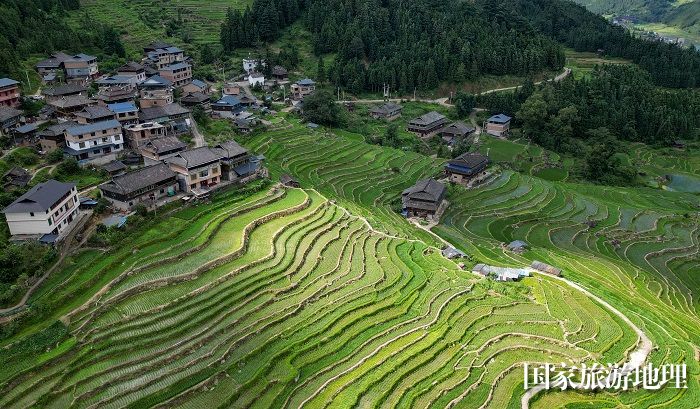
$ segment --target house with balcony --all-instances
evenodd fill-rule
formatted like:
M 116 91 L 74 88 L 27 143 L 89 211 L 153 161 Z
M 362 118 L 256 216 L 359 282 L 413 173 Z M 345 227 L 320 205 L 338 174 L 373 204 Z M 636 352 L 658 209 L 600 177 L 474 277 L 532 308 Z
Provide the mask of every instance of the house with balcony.
M 137 150 L 151 140 L 164 137 L 166 134 L 166 127 L 163 125 L 156 122 L 145 122 L 141 123 L 127 125 L 123 127 L 125 142 L 132 150 Z
M 375 119 L 382 119 L 386 120 L 391 121 L 401 116 L 402 106 L 392 102 L 388 102 L 380 106 L 373 107 L 370 111 L 370 115 Z
M 78 126 L 79 124 L 73 121 L 68 121 L 52 125 L 45 128 L 38 133 L 39 142 L 42 153 L 48 153 L 57 149 L 62 149 L 65 145 L 65 130 L 72 127 Z
M 221 158 L 221 172 L 223 181 L 231 182 L 244 183 L 257 177 L 262 170 L 263 163 L 259 158 L 250 154 L 248 150 L 232 140 L 221 143 L 213 148 Z
M 163 78 L 171 82 L 175 88 L 179 88 L 191 82 L 192 80 L 192 67 L 190 64 L 183 62 L 179 62 L 169 65 L 165 66 L 159 69 L 159 75 Z
M 313 80 L 307 78 L 299 81 L 291 85 L 291 98 L 298 101 L 303 100 L 307 96 L 315 92 L 316 84 Z
M 20 105 L 20 93 L 19 82 L 8 78 L 0 78 L 0 106 L 6 106 L 15 108 Z
M 62 237 L 75 227 L 78 218 L 79 206 L 78 192 L 74 183 L 64 183 L 52 180 L 38 184 L 1 211 L 5 216 L 11 235 L 18 239 L 27 238 L 34 238 L 49 242 L 54 242 Z
M 122 133 L 122 125 L 116 120 L 111 120 L 83 125 L 79 125 L 68 128 L 64 131 L 65 143 L 64 152 L 79 161 L 91 161 L 101 158 L 112 160 L 115 153 L 123 151 L 124 139 Z
M 184 50 L 174 46 L 163 43 L 161 43 L 164 47 L 152 49 L 148 46 L 149 50 L 144 49 L 146 52 L 145 64 L 151 66 L 155 69 L 160 71 L 163 68 L 170 65 L 178 63 L 185 62 L 187 59 L 184 54 Z
M 123 65 L 117 69 L 117 75 L 123 77 L 130 77 L 134 79 L 135 83 L 140 83 L 146 80 L 147 76 L 146 72 L 146 68 L 141 64 L 133 61 L 130 61 Z
M 472 180 L 486 169 L 489 164 L 489 158 L 486 156 L 479 153 L 471 153 L 467 152 L 449 161 L 445 166 L 445 171 L 450 182 L 458 184 L 467 187 Z
M 426 138 L 434 135 L 447 124 L 448 120 L 445 116 L 437 112 L 433 111 L 413 119 L 408 124 L 407 130 L 414 133 L 421 138 Z
M 174 196 L 179 190 L 177 175 L 165 162 L 146 167 L 117 176 L 110 181 L 99 186 L 102 196 L 109 201 L 112 206 L 124 211 L 130 211 L 140 204 L 149 208 L 153 208 L 164 203 L 163 199 Z
M 194 149 L 183 151 L 172 157 L 165 160 L 172 170 L 178 174 L 178 178 L 180 190 L 188 193 L 205 194 L 210 190 L 217 187 L 221 182 L 221 157 L 217 150 L 207 147 L 200 147 Z
M 50 55 L 50 57 L 37 63 L 35 66 L 36 71 L 43 77 L 49 74 L 56 74 L 64 70 L 64 62 L 72 58 L 71 56 L 62 52 L 58 52 Z
M 443 205 L 444 199 L 446 192 L 446 187 L 441 183 L 432 178 L 420 180 L 413 186 L 407 189 L 402 192 L 402 200 L 403 214 L 407 217 L 420 217 L 424 218 L 431 217 L 436 217 L 440 212 Z

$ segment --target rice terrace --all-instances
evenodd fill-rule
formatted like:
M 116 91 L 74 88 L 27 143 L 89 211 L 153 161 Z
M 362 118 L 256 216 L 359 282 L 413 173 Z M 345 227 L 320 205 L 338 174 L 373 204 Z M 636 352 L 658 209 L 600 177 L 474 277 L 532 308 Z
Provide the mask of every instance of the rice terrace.
M 569 0 L 0 0 L 0 304 L 0 409 L 197 408 L 700 409 L 700 48 L 682 37 L 695 26 L 675 27 L 675 37 L 637 29 L 644 13 L 663 10 L 678 24 L 693 22 L 694 2 L 610 1 L 611 14 L 597 15 L 601 5 Z

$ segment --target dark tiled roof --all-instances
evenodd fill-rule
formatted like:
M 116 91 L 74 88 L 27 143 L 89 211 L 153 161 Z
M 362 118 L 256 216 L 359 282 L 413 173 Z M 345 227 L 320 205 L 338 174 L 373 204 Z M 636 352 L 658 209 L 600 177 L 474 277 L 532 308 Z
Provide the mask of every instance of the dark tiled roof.
M 101 166 L 104 170 L 111 173 L 126 169 L 127 168 L 125 164 L 123 162 L 115 160 Z
M 20 83 L 16 81 L 8 78 L 0 78 L 0 87 L 5 87 L 10 86 L 17 85 Z
M 17 213 L 44 212 L 57 202 L 58 200 L 75 187 L 75 183 L 64 183 L 53 180 L 46 181 L 35 186 L 4 209 L 2 213 Z
M 100 190 L 108 191 L 124 195 L 128 195 L 153 185 L 156 185 L 176 176 L 176 174 L 164 163 L 160 163 L 155 165 L 147 167 L 115 177 L 112 181 L 100 185 Z
M 391 102 L 390 102 L 383 105 L 372 108 L 371 112 L 373 113 L 382 114 L 389 114 L 389 113 L 402 110 L 401 106 L 395 103 Z
M 132 61 L 130 61 L 125 64 L 117 69 L 117 72 L 137 72 L 145 70 L 144 66 L 136 62 Z
M 209 96 L 200 92 L 195 92 L 193 93 L 189 93 L 186 95 L 182 97 L 180 102 L 196 104 L 205 102 L 211 99 L 210 98 Z
M 446 117 L 438 112 L 432 111 L 414 119 L 410 121 L 410 124 L 423 125 L 429 125 L 442 120 L 446 120 Z
M 278 65 L 276 66 L 274 66 L 272 70 L 272 75 L 275 76 L 284 76 L 288 75 L 288 71 L 283 67 Z
M 227 158 L 232 158 L 243 155 L 248 154 L 248 150 L 236 142 L 232 140 L 220 144 L 215 147 L 219 149 L 218 150 L 222 157 Z
M 22 112 L 22 111 L 16 109 L 11 107 L 4 106 L 0 106 L 0 122 L 3 122 L 9 119 L 19 116 L 21 116 Z
M 177 138 L 173 136 L 169 137 L 165 137 L 153 139 L 148 142 L 144 145 L 144 148 L 157 154 L 164 152 L 168 152 L 180 149 L 185 149 L 188 145 Z
M 75 114 L 76 116 L 91 119 L 103 118 L 108 117 L 111 119 L 114 118 L 114 113 L 105 107 L 101 106 L 89 106 L 84 108 L 84 110 Z
M 446 132 L 452 134 L 466 135 L 474 132 L 475 128 L 466 124 L 465 122 L 457 121 L 443 128 L 440 132 L 442 133 Z
M 467 152 L 448 162 L 451 164 L 473 168 L 477 167 L 482 164 L 488 163 L 489 159 L 488 157 L 479 153 L 471 153 Z
M 174 157 L 166 159 L 166 162 L 175 164 L 187 168 L 194 168 L 221 160 L 223 158 L 214 149 L 207 147 L 202 147 L 180 152 Z
M 303 86 L 310 86 L 315 84 L 316 83 L 312 80 L 308 78 L 297 81 L 297 84 Z
M 436 211 L 440 205 L 444 196 L 446 189 L 443 184 L 433 179 L 424 179 L 418 181 L 415 185 L 403 191 L 402 196 L 402 203 L 404 208 L 412 208 L 432 211 Z
M 70 83 L 55 87 L 42 90 L 42 94 L 50 96 L 63 96 L 67 95 L 78 94 L 87 91 L 87 88 L 77 83 Z
M 53 101 L 48 102 L 48 105 L 58 108 L 68 108 L 89 105 L 95 102 L 95 101 L 83 95 L 69 95 Z
M 139 114 L 139 119 L 142 121 L 150 121 L 159 118 L 185 114 L 189 113 L 190 111 L 176 103 L 175 103 L 162 106 L 146 108 L 143 108 Z
M 46 128 L 39 133 L 40 136 L 55 136 L 63 134 L 66 129 L 69 128 L 74 127 L 78 125 L 75 121 L 68 121 L 58 124 L 52 125 Z

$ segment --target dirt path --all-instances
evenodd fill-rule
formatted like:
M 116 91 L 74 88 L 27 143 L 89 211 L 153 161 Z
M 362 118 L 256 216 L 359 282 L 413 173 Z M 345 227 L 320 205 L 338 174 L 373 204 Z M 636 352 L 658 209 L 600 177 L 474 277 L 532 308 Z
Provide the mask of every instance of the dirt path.
M 192 115 L 190 113 L 190 120 L 191 124 L 190 125 L 192 132 L 195 148 L 202 147 L 206 146 L 206 142 L 203 135 L 199 132 L 198 126 Z
M 570 286 L 580 291 L 606 308 L 621 319 L 635 331 L 639 338 L 639 341 L 636 349 L 630 353 L 628 360 L 624 365 L 622 371 L 623 375 L 629 374 L 637 368 L 641 367 L 647 359 L 653 347 L 652 343 L 648 336 L 626 316 L 616 308 L 584 288 L 573 282 L 562 277 L 557 277 L 548 275 L 548 277 L 564 282 Z M 539 385 L 534 388 L 528 390 L 523 396 L 521 400 L 521 409 L 529 409 L 529 403 L 532 397 L 545 389 L 545 385 Z

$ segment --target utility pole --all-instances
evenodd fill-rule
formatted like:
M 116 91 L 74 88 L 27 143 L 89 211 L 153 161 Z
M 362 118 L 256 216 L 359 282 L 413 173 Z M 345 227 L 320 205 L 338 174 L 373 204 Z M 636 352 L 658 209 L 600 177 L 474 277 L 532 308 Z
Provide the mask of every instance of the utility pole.
M 416 89 L 414 86 L 413 100 L 415 101 L 416 99 Z
M 340 87 L 338 87 L 337 90 L 337 98 L 339 102 L 340 100 Z
M 30 88 L 31 90 L 31 83 L 28 75 L 28 71 L 26 70 L 25 69 L 25 73 L 27 80 L 29 90 Z

